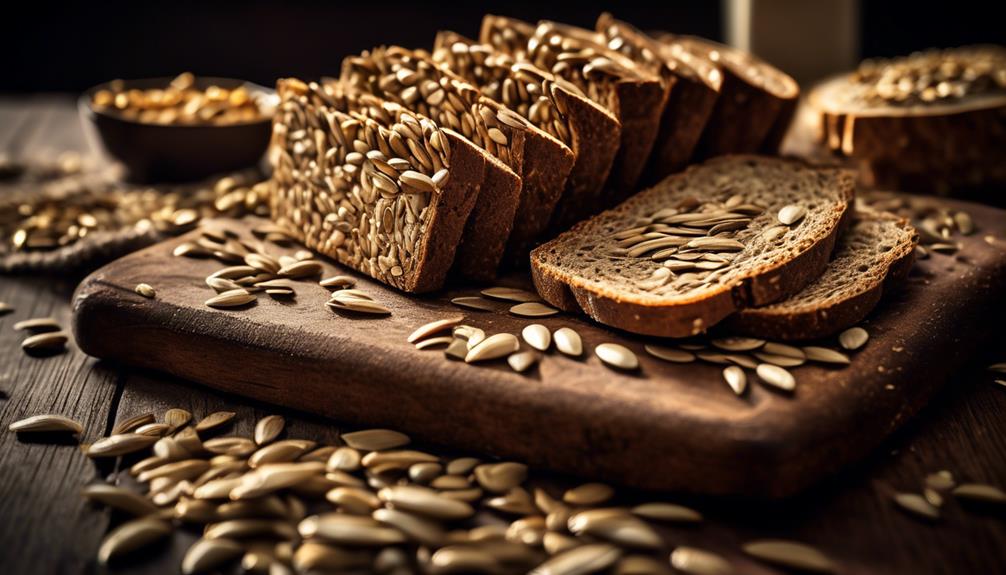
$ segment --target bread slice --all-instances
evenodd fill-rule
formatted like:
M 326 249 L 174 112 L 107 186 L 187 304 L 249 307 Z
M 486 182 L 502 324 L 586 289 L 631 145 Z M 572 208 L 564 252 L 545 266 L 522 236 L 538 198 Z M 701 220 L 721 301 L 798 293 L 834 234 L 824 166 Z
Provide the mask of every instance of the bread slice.
M 770 304 L 800 291 L 824 271 L 854 194 L 854 176 L 848 171 L 812 168 L 800 162 L 760 156 L 740 155 L 716 158 L 672 176 L 615 207 L 576 226 L 532 252 L 532 276 L 539 294 L 548 302 L 568 311 L 582 311 L 600 323 L 635 333 L 668 337 L 682 337 L 700 334 L 741 308 Z M 803 208 L 805 215 L 794 221 L 785 217 Z M 792 225 L 781 224 L 779 216 L 784 207 L 783 218 Z
M 629 24 L 616 19 L 605 11 L 597 20 L 596 29 L 603 37 L 609 49 L 615 50 L 630 58 L 643 68 L 673 83 L 660 123 L 658 133 L 642 181 L 647 184 L 653 184 L 670 174 L 681 170 L 689 163 L 718 98 L 723 78 L 719 65 L 706 58 L 698 57 L 688 51 L 662 44 Z
M 275 117 L 270 155 L 275 191 L 270 201 L 272 218 L 308 247 L 372 277 L 407 292 L 427 292 L 442 288 L 468 217 L 476 203 L 490 158 L 461 135 L 390 103 L 362 103 L 313 83 L 287 78 L 276 83 L 280 101 Z M 411 154 L 399 154 L 388 142 L 392 134 L 401 134 L 435 160 L 435 166 L 426 166 Z M 387 177 L 388 170 L 398 174 L 396 178 Z
M 434 64 L 428 53 L 396 47 L 381 47 L 343 61 L 342 82 L 348 86 L 400 104 L 459 132 L 505 164 L 521 177 L 522 186 L 516 194 L 493 194 L 497 189 L 510 190 L 491 181 L 486 182 L 488 194 L 477 204 L 459 251 L 456 265 L 461 274 L 471 279 L 488 280 L 493 278 L 507 245 L 528 246 L 543 230 L 542 221 L 547 222 L 562 191 L 574 160 L 573 153 L 565 144 L 483 95 L 473 86 L 458 76 Z
M 800 91 L 797 83 L 793 78 L 752 54 L 715 42 L 692 36 L 675 36 L 664 34 L 659 39 L 676 51 L 687 51 L 719 65 L 723 75 L 721 93 L 696 149 L 696 158 L 700 160 L 719 155 L 757 152 L 771 154 L 776 153 L 793 117 Z
M 1006 183 L 1006 77 L 1006 47 L 982 45 L 924 52 L 889 60 L 864 62 L 857 71 L 832 79 L 813 89 L 806 100 L 817 115 L 823 143 L 836 155 L 855 159 L 863 167 L 864 184 L 890 189 L 945 193 L 961 188 L 992 187 Z M 910 82 L 904 89 L 898 86 L 903 79 Z
M 853 221 L 838 242 L 832 259 L 824 273 L 800 292 L 777 303 L 742 310 L 723 323 L 728 332 L 778 340 L 808 340 L 827 337 L 858 323 L 872 311 L 886 290 L 906 277 L 914 263 L 914 250 L 919 235 L 908 220 L 885 212 L 863 210 L 855 212 Z
M 486 44 L 479 44 L 454 32 L 440 31 L 434 43 L 433 59 L 477 86 L 484 95 L 502 103 L 571 148 L 575 158 L 564 189 L 551 217 L 553 228 L 564 229 L 581 217 L 585 206 L 598 205 L 602 188 L 607 178 L 619 146 L 621 125 L 611 112 L 591 100 L 576 86 L 526 62 L 517 63 L 513 57 Z M 525 216 L 529 227 L 543 231 L 548 228 L 548 213 L 532 213 Z M 519 259 L 523 266 L 527 266 L 527 246 L 512 245 L 509 251 L 515 260 Z
M 526 60 L 545 70 L 574 84 L 593 100 L 611 110 L 622 125 L 619 151 L 614 162 L 600 206 L 587 206 L 591 212 L 611 206 L 635 190 L 659 130 L 659 121 L 668 96 L 669 86 L 662 83 L 659 78 L 639 68 L 629 59 L 604 47 L 593 32 L 552 22 L 540 22 L 522 47 L 513 40 L 523 38 L 531 25 L 510 18 L 488 15 L 483 18 L 480 41 L 510 54 L 519 60 Z

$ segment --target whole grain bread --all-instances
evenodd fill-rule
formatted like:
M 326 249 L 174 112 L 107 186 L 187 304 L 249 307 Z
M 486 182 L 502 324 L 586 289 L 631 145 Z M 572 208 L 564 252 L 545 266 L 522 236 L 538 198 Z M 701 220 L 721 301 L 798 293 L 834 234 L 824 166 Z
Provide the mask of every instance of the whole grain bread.
M 481 94 L 479 90 L 456 74 L 436 65 L 426 52 L 391 46 L 377 48 L 344 60 L 341 80 L 346 85 L 397 103 L 458 131 L 505 164 L 521 177 L 522 184 L 515 197 L 506 194 L 495 201 L 493 181 L 486 182 L 488 194 L 477 204 L 459 251 L 456 265 L 462 276 L 477 280 L 493 279 L 507 245 L 526 247 L 543 232 L 540 222 L 547 222 L 563 189 L 574 160 L 573 152 L 563 143 L 505 108 L 498 102 Z
M 914 250 L 919 235 L 908 220 L 885 212 L 861 209 L 853 214 L 854 219 L 837 244 L 831 261 L 822 275 L 795 295 L 770 305 L 743 309 L 723 323 L 729 332 L 776 340 L 810 340 L 830 336 L 858 323 L 874 309 L 884 293 L 906 277 L 914 263 Z
M 618 20 L 605 11 L 597 20 L 596 27 L 609 49 L 615 50 L 630 58 L 640 66 L 673 85 L 660 120 L 660 127 L 641 182 L 652 185 L 670 174 L 681 170 L 689 163 L 718 98 L 723 78 L 719 65 L 707 58 L 699 57 L 677 45 L 666 45 L 645 34 L 630 24 Z
M 564 189 L 551 216 L 552 228 L 564 229 L 583 214 L 583 207 L 597 204 L 619 146 L 621 125 L 610 111 L 589 99 L 578 87 L 527 62 L 516 62 L 513 57 L 486 44 L 480 44 L 451 31 L 440 31 L 436 37 L 433 55 L 434 61 L 447 67 L 479 88 L 483 94 L 504 104 L 536 126 L 557 138 L 571 148 L 575 158 Z M 526 215 L 526 225 L 540 233 L 548 228 L 549 213 L 535 212 Z M 527 252 L 532 245 L 518 245 L 513 241 L 508 248 L 510 262 L 527 266 Z M 522 223 L 519 215 L 515 226 Z
M 826 81 L 810 92 L 806 102 L 816 115 L 822 142 L 834 155 L 857 160 L 865 185 L 876 187 L 945 194 L 955 190 L 1000 186 L 1006 182 L 1006 91 L 1006 47 L 982 45 L 940 50 L 933 50 L 883 61 L 865 61 L 858 70 Z
M 611 110 L 622 125 L 619 149 L 606 185 L 606 191 L 597 206 L 585 206 L 586 213 L 593 213 L 616 203 L 635 190 L 659 130 L 659 122 L 671 86 L 661 82 L 658 77 L 640 68 L 631 60 L 605 47 L 594 32 L 543 20 L 535 27 L 511 18 L 487 15 L 483 19 L 480 41 L 510 54 L 519 60 L 526 60 L 547 71 L 576 85 L 593 100 Z
M 374 278 L 407 292 L 429 292 L 443 287 L 466 222 L 477 200 L 492 158 L 457 133 L 391 103 L 347 97 L 330 85 L 307 84 L 293 78 L 276 83 L 280 102 L 275 115 L 270 155 L 275 190 L 270 200 L 272 218 L 306 246 Z M 437 159 L 439 169 L 432 171 L 408 154 L 399 154 L 386 143 L 391 133 L 406 133 Z M 379 171 L 397 164 L 410 166 L 394 181 Z M 511 174 L 514 185 L 519 181 Z
M 658 38 L 675 51 L 686 51 L 719 65 L 723 75 L 720 94 L 696 150 L 696 159 L 700 160 L 719 155 L 756 152 L 775 154 L 792 120 L 800 90 L 793 78 L 754 55 L 731 47 L 698 37 L 663 34 Z
M 800 291 L 824 272 L 854 195 L 854 175 L 842 170 L 812 168 L 800 162 L 760 156 L 740 155 L 716 158 L 672 176 L 614 208 L 581 223 L 532 252 L 532 276 L 539 294 L 548 302 L 567 311 L 582 311 L 600 323 L 635 333 L 668 337 L 684 337 L 704 332 L 741 308 L 770 304 Z

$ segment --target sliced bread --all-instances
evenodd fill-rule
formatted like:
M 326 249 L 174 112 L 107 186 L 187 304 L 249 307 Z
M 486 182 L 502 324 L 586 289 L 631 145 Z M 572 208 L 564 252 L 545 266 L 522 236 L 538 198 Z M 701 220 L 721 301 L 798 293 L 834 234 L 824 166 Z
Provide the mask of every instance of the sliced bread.
M 480 41 L 510 54 L 519 60 L 526 60 L 545 70 L 574 84 L 593 100 L 612 111 L 621 124 L 620 147 L 606 185 L 606 192 L 597 208 L 610 207 L 635 190 L 659 130 L 659 121 L 668 96 L 669 85 L 662 83 L 658 77 L 638 67 L 629 59 L 597 42 L 597 35 L 593 32 L 552 22 L 540 22 L 522 48 L 519 43 L 531 25 L 510 18 L 488 15 L 483 18 Z
M 906 277 L 914 261 L 914 248 L 918 241 L 918 234 L 908 220 L 885 212 L 861 210 L 854 213 L 854 220 L 838 242 L 832 260 L 821 276 L 797 294 L 774 304 L 743 309 L 723 323 L 728 332 L 779 340 L 807 340 L 827 337 L 858 323 L 872 311 L 886 290 Z
M 469 215 L 476 203 L 490 158 L 459 134 L 388 102 L 372 107 L 316 85 L 288 78 L 277 83 L 280 104 L 275 115 L 270 155 L 275 191 L 270 201 L 272 218 L 307 246 L 371 277 L 408 292 L 426 292 L 442 288 Z M 391 134 L 399 134 L 411 144 L 400 154 L 390 143 Z M 435 166 L 419 160 L 411 150 L 422 150 Z
M 553 228 L 565 229 L 582 215 L 584 206 L 598 205 L 601 192 L 618 150 L 621 127 L 618 121 L 610 111 L 589 99 L 578 87 L 527 62 L 517 63 L 512 56 L 485 44 L 479 44 L 454 32 L 440 31 L 436 37 L 433 55 L 434 61 L 445 66 L 478 87 L 484 95 L 500 102 L 564 143 L 572 149 L 575 159 L 564 189 L 552 215 Z M 533 213 L 527 215 L 528 225 L 542 230 L 548 227 L 548 214 Z M 526 246 L 517 246 L 509 252 L 526 267 L 527 261 Z
M 793 118 L 800 91 L 797 83 L 793 78 L 752 54 L 708 40 L 691 36 L 674 36 L 665 34 L 659 38 L 673 50 L 689 52 L 719 65 L 723 75 L 720 95 L 696 149 L 696 158 L 700 160 L 719 155 L 757 152 L 775 154 Z
M 461 274 L 471 279 L 484 280 L 492 279 L 508 244 L 515 248 L 527 246 L 541 234 L 564 187 L 566 178 L 573 165 L 574 157 L 569 147 L 493 100 L 484 96 L 472 85 L 455 74 L 434 64 L 427 53 L 396 47 L 383 47 L 343 60 L 342 83 L 353 88 L 399 104 L 460 133 L 501 161 L 521 177 L 522 186 L 516 195 L 485 195 L 477 205 L 459 250 L 456 266 Z M 495 190 L 490 180 L 485 191 L 492 194 Z
M 707 58 L 699 57 L 686 50 L 662 44 L 629 24 L 616 19 L 609 13 L 603 13 L 597 20 L 596 29 L 603 37 L 609 49 L 615 50 L 630 58 L 640 66 L 668 81 L 673 80 L 673 86 L 661 117 L 659 130 L 642 181 L 647 184 L 653 184 L 670 174 L 681 170 L 689 163 L 718 98 L 723 78 L 719 65 Z
M 842 170 L 812 168 L 800 162 L 760 156 L 739 155 L 716 158 L 672 176 L 614 208 L 581 223 L 532 252 L 532 276 L 539 294 L 548 302 L 567 311 L 582 311 L 600 323 L 640 334 L 680 338 L 702 333 L 741 308 L 773 303 L 800 291 L 824 272 L 854 195 L 854 175 Z

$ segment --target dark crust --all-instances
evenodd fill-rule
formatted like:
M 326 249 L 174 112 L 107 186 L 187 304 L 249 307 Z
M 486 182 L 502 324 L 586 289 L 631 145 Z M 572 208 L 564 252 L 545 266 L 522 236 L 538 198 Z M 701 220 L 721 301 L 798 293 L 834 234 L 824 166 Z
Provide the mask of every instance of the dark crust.
M 526 267 L 528 254 L 535 241 L 539 239 L 546 229 L 576 159 L 571 149 L 539 129 L 529 125 L 524 134 L 523 156 L 520 175 L 523 185 L 506 248 L 505 262 L 511 266 Z
M 686 337 L 702 333 L 738 310 L 748 306 L 765 305 L 792 295 L 802 289 L 821 274 L 826 267 L 836 242 L 847 222 L 855 187 L 853 175 L 843 171 L 842 192 L 846 201 L 836 208 L 835 226 L 812 246 L 792 259 L 744 280 L 732 289 L 720 291 L 704 299 L 672 306 L 653 306 L 632 301 L 631 296 L 621 299 L 614 295 L 601 294 L 584 286 L 571 284 L 571 279 L 543 261 L 543 254 L 552 244 L 545 244 L 532 252 L 532 279 L 539 294 L 549 303 L 569 312 L 582 312 L 600 323 L 634 333 L 664 337 Z M 589 222 L 583 222 L 566 233 L 574 234 L 588 227 Z M 685 177 L 686 172 L 670 177 Z
M 871 186 L 915 191 L 944 193 L 959 188 L 1006 183 L 1006 112 L 1006 104 L 991 107 L 954 110 L 949 105 L 946 113 L 912 114 L 908 111 L 881 115 L 863 108 L 864 116 L 848 110 L 844 113 L 819 110 L 822 141 L 833 154 L 855 158 L 861 162 L 865 182 Z M 836 79 L 812 91 L 808 101 L 815 109 L 821 91 L 833 88 Z
M 436 200 L 433 218 L 429 224 L 427 237 L 422 244 L 420 258 L 424 263 L 406 287 L 407 292 L 427 292 L 442 288 L 455 257 L 456 249 L 459 245 L 467 222 L 480 197 L 480 190 L 486 168 L 485 156 L 466 139 L 449 130 L 444 130 L 451 147 L 451 176 Z
M 622 126 L 620 146 L 606 185 L 608 192 L 602 203 L 601 208 L 611 207 L 635 191 L 657 137 L 660 126 L 660 120 L 674 83 L 663 84 L 654 76 L 653 80 L 622 80 L 616 83 L 616 115 Z
M 839 332 L 860 322 L 877 306 L 884 294 L 896 289 L 907 277 L 914 264 L 917 235 L 914 231 L 910 245 L 889 262 L 884 279 L 868 290 L 826 308 L 820 307 L 805 313 L 761 313 L 756 307 L 743 310 L 727 320 L 723 326 L 727 332 L 758 337 L 767 339 L 801 341 L 824 338 Z M 911 227 L 907 220 L 899 218 L 903 227 Z
M 724 63 L 719 67 L 723 73 L 721 92 L 702 136 L 696 148 L 696 158 L 701 159 L 727 154 L 763 152 L 773 153 L 777 150 L 793 116 L 799 92 L 788 94 L 776 94 L 749 82 L 742 71 L 735 70 L 732 66 Z M 717 43 L 694 37 L 672 37 L 664 41 L 678 43 L 697 56 L 706 57 L 707 51 L 731 49 Z M 788 79 L 784 73 L 761 61 L 755 61 L 772 72 Z
M 564 230 L 577 221 L 601 210 L 600 197 L 618 151 L 622 127 L 616 117 L 604 108 L 585 97 L 558 90 L 555 97 L 567 110 L 573 150 L 576 158 L 548 228 L 556 232 Z
M 521 193 L 522 182 L 519 176 L 503 163 L 480 148 L 470 145 L 473 150 L 484 158 L 484 171 L 479 198 L 466 223 L 455 261 L 454 270 L 462 276 L 477 281 L 489 281 L 495 277 L 511 230 Z M 523 152 L 523 133 L 513 133 L 512 150 Z M 457 138 L 467 140 L 458 134 L 452 134 Z

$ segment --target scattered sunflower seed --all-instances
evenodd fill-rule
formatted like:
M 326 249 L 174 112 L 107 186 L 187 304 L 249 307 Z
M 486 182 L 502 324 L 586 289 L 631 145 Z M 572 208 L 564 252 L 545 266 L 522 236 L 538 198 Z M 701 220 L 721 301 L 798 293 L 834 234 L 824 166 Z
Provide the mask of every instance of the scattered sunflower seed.
M 519 340 L 513 334 L 505 333 L 498 333 L 486 338 L 472 347 L 468 352 L 464 360 L 467 363 L 471 363 L 491 360 L 507 356 L 519 350 Z
M 153 518 L 140 518 L 123 524 L 112 531 L 103 539 L 98 551 L 98 560 L 102 565 L 117 557 L 146 546 L 171 534 L 172 528 L 170 524 L 162 520 Z
M 915 516 L 930 520 L 935 520 L 940 518 L 939 509 L 919 494 L 911 493 L 898 493 L 894 495 L 894 500 L 899 507 Z
M 848 365 L 852 362 L 848 356 L 838 351 L 828 348 L 813 346 L 807 346 L 802 348 L 807 360 L 825 363 Z
M 606 365 L 627 371 L 637 369 L 639 366 L 638 359 L 634 353 L 626 347 L 619 344 L 611 343 L 602 343 L 595 347 L 595 353 Z
M 860 327 L 853 327 L 842 332 L 839 336 L 839 340 L 840 344 L 844 349 L 852 351 L 857 350 L 867 343 L 869 336 L 868 332 L 864 329 Z
M 224 425 L 233 420 L 236 416 L 236 412 L 224 411 L 219 411 L 210 414 L 205 417 L 196 424 L 195 429 L 198 432 L 206 432 Z
M 786 370 L 778 366 L 766 363 L 758 364 L 756 371 L 759 378 L 765 383 L 782 390 L 791 391 L 795 388 L 796 382 L 793 376 Z
M 155 417 L 153 413 L 141 413 L 143 414 L 138 414 L 118 423 L 112 428 L 111 435 L 121 434 L 131 432 L 144 425 L 151 423 L 155 421 Z
M 598 505 L 607 501 L 614 495 L 614 490 L 609 486 L 605 484 L 596 482 L 584 484 L 566 491 L 563 495 L 563 501 L 572 505 L 583 506 L 593 506 Z
M 690 508 L 684 506 L 668 503 L 655 502 L 651 503 L 645 503 L 635 506 L 630 510 L 636 515 L 648 519 L 662 521 L 692 523 L 702 521 L 703 517 L 700 513 Z
M 45 432 L 66 432 L 76 434 L 82 433 L 83 427 L 77 422 L 61 415 L 45 414 L 34 416 L 20 420 L 9 425 L 9 430 L 18 433 Z
M 458 306 L 479 311 L 495 311 L 497 308 L 489 301 L 483 298 L 476 296 L 464 296 L 451 299 L 451 303 Z
M 87 450 L 87 455 L 92 458 L 105 457 L 115 457 L 132 453 L 148 448 L 158 441 L 157 437 L 150 436 L 131 433 L 124 433 L 100 439 L 92 444 Z
M 135 292 L 143 297 L 150 299 L 154 298 L 156 296 L 156 292 L 154 288 L 148 284 L 144 283 L 139 283 L 135 288 Z
M 745 391 L 747 387 L 747 377 L 743 369 L 737 366 L 729 366 L 723 369 L 723 377 L 733 391 L 737 395 L 742 395 Z
M 39 332 L 58 331 L 62 329 L 59 322 L 53 318 L 33 318 L 17 322 L 13 325 L 13 329 L 17 331 L 26 331 Z
M 739 352 L 742 351 L 752 351 L 760 348 L 766 344 L 765 340 L 746 337 L 727 337 L 723 338 L 717 338 L 711 340 L 712 345 L 722 350 Z
M 578 333 L 573 329 L 566 327 L 562 327 L 554 332 L 553 337 L 556 347 L 561 353 L 574 357 L 579 357 L 582 353 L 583 349 L 582 345 L 582 341 Z
M 283 430 L 285 426 L 285 419 L 279 415 L 269 415 L 259 420 L 256 425 L 254 433 L 254 441 L 259 445 L 264 445 L 269 443 L 276 439 Z
M 414 347 L 418 350 L 424 350 L 432 347 L 444 345 L 444 346 L 449 345 L 456 339 L 450 336 L 439 336 L 441 337 L 436 337 L 425 339 L 416 343 Z M 463 341 L 457 340 L 464 344 L 466 343 Z M 467 346 L 465 346 L 465 352 L 467 352 Z
M 342 440 L 350 447 L 366 451 L 378 451 L 392 449 L 406 445 L 410 442 L 410 438 L 405 434 L 395 431 L 387 429 L 369 429 L 343 434 L 341 436 Z
M 963 499 L 984 502 L 988 502 L 1000 504 L 1006 504 L 1006 492 L 999 488 L 988 484 L 972 483 L 965 483 L 955 487 L 952 491 L 953 495 L 959 499 Z
M 765 540 L 746 543 L 742 547 L 745 553 L 759 559 L 782 566 L 822 573 L 831 573 L 836 570 L 836 566 L 831 559 L 817 549 L 801 543 L 778 540 Z
M 546 326 L 539 324 L 531 324 L 524 327 L 522 331 L 522 337 L 527 344 L 540 351 L 547 351 L 551 344 L 551 333 Z
M 483 296 L 501 300 L 525 303 L 530 302 L 537 302 L 541 300 L 538 294 L 517 288 L 503 287 L 493 287 L 485 289 L 480 292 Z
M 516 372 L 521 373 L 526 371 L 539 361 L 540 356 L 536 351 L 527 350 L 526 351 L 514 353 L 508 356 L 507 361 L 511 368 Z
M 96 483 L 84 487 L 81 492 L 84 497 L 92 501 L 117 509 L 121 510 L 138 517 L 150 515 L 157 512 L 158 508 L 146 498 L 134 492 L 121 487 L 103 483 Z
M 183 559 L 181 567 L 183 575 L 189 575 L 213 570 L 235 560 L 244 554 L 244 548 L 235 541 L 225 538 L 202 538 L 195 542 L 187 551 Z
M 675 348 L 653 345 L 644 345 L 644 349 L 651 355 L 663 360 L 676 363 L 687 363 L 695 361 L 696 356 L 693 352 Z
M 350 276 L 342 275 L 337 275 L 322 279 L 319 283 L 322 287 L 331 288 L 341 288 L 352 287 L 356 284 L 356 280 Z
M 458 325 L 464 320 L 464 316 L 454 316 L 456 317 L 447 318 L 430 322 L 421 326 L 411 333 L 407 339 L 408 343 L 415 343 L 437 333 L 454 327 Z
M 571 548 L 557 554 L 531 571 L 531 575 L 577 575 L 601 572 L 615 564 L 622 556 L 622 550 L 612 545 L 604 543 L 591 543 Z
M 210 307 L 221 308 L 229 308 L 243 306 L 248 304 L 256 300 L 256 296 L 243 288 L 239 288 L 223 292 L 212 298 L 206 300 L 205 305 Z
M 711 552 L 691 547 L 680 546 L 675 548 L 670 557 L 670 563 L 676 569 L 689 575 L 731 575 L 735 572 L 732 566 L 725 558 Z
M 54 331 L 35 334 L 26 338 L 22 341 L 21 346 L 25 351 L 34 350 L 56 350 L 64 348 L 68 340 L 67 334 L 61 331 Z

